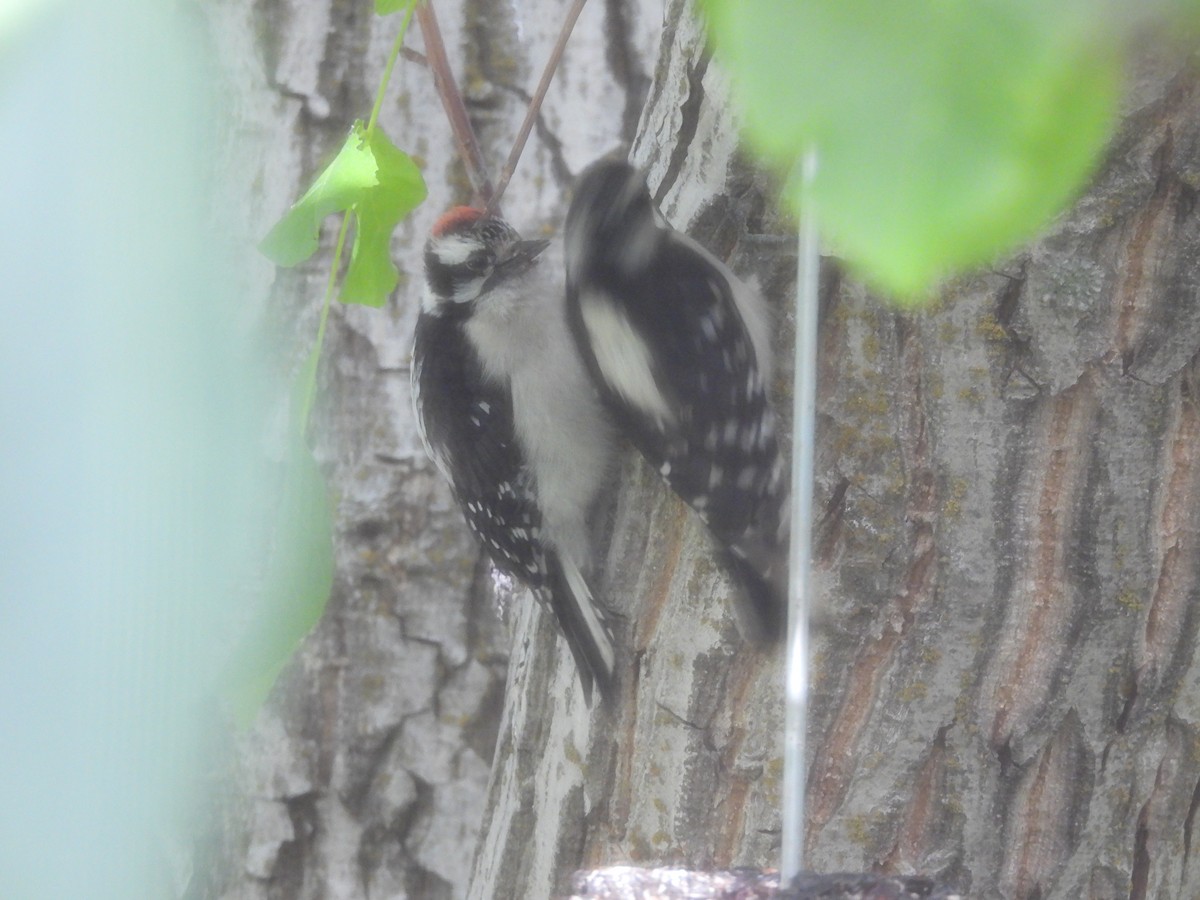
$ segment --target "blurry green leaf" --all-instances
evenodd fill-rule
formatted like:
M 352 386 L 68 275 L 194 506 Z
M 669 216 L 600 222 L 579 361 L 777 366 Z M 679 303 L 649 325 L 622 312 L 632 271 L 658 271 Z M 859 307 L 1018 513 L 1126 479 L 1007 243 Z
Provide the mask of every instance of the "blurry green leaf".
M 1163 0 L 1173 17 L 1173 24 L 1177 23 L 1184 32 L 1183 36 L 1185 40 L 1190 40 L 1194 41 L 1200 29 L 1200 0 Z
M 331 590 L 333 577 L 332 520 L 324 478 L 304 442 L 293 442 L 284 466 L 282 496 L 273 537 L 274 544 L 266 578 L 262 610 L 238 652 L 228 697 L 239 725 L 249 726 L 279 675 L 303 639 L 319 621 Z
M 719 56 L 731 71 L 750 140 L 773 162 L 790 172 L 803 149 L 816 145 L 821 162 L 813 189 L 823 229 L 836 251 L 873 281 L 911 300 L 951 269 L 984 262 L 1037 231 L 1079 191 L 1105 145 L 1118 101 L 1120 69 L 1114 43 L 1079 0 L 1045 3 L 1023 0 L 705 0 L 711 35 Z
M 305 193 L 260 243 L 260 250 L 280 266 L 293 266 L 311 256 L 318 247 L 320 225 L 324 218 L 332 213 L 348 209 L 360 200 L 369 189 L 377 184 L 375 158 L 365 138 L 365 130 L 362 121 L 356 121 L 342 148 Z
M 58 5 L 57 0 L 4 0 L 0 5 L 0 50 L 4 50 L 19 37 L 23 35 L 25 29 L 37 16 Z
M 377 184 L 365 194 L 355 207 L 356 228 L 350 263 L 343 283 L 340 299 L 345 302 L 382 307 L 398 282 L 398 271 L 391 259 L 390 240 L 396 225 L 426 198 L 426 187 L 419 169 L 410 157 L 397 149 L 377 125 L 370 135 L 369 146 L 377 166 Z
M 304 435 L 319 353 L 312 351 L 293 384 L 292 397 L 294 413 L 281 477 L 280 498 L 277 515 L 271 529 L 271 550 L 264 579 L 263 604 L 234 657 L 228 681 L 227 695 L 239 726 L 250 726 L 278 677 L 302 640 L 321 618 L 333 583 L 333 520 L 325 480 L 306 443 Z

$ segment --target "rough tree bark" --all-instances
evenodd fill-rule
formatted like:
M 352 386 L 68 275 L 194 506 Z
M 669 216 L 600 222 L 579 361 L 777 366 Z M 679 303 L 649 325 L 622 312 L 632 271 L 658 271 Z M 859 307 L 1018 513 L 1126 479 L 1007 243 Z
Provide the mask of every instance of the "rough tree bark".
M 946 284 L 933 309 L 910 315 L 891 309 L 828 261 L 822 283 L 818 469 L 819 610 L 811 749 L 809 860 L 814 869 L 925 871 L 983 898 L 1174 898 L 1200 895 L 1200 863 L 1191 857 L 1200 790 L 1200 669 L 1195 658 L 1200 526 L 1200 218 L 1200 84 L 1173 60 L 1144 58 L 1135 72 L 1119 132 L 1087 195 L 1039 241 L 990 270 Z M 486 576 L 455 510 L 413 438 L 404 371 L 417 291 L 410 277 L 387 311 L 339 310 L 325 355 L 318 449 L 338 496 L 338 577 L 330 609 L 242 745 L 241 779 L 196 866 L 194 897 L 550 897 L 564 892 L 573 868 L 616 862 L 713 866 L 773 864 L 779 829 L 781 658 L 742 646 L 728 614 L 728 586 L 696 521 L 632 454 L 623 458 L 599 592 L 621 615 L 622 693 L 612 708 L 586 709 L 553 626 L 520 597 L 511 607 L 512 643 L 488 607 Z M 505 211 L 526 231 L 557 225 L 570 174 L 625 135 L 668 217 L 760 283 L 779 309 L 779 347 L 789 345 L 792 244 L 774 206 L 774 185 L 741 158 L 722 79 L 683 0 L 658 4 L 591 3 Z M 246 236 L 257 236 L 364 108 L 392 30 L 360 4 L 219 0 L 209 10 L 247 126 L 276 147 L 247 181 Z M 438 4 L 491 159 L 501 160 L 520 105 L 559 18 L 554 2 Z M 382 120 L 395 139 L 424 156 L 432 198 L 393 246 L 411 277 L 422 231 L 461 184 L 425 73 L 405 65 Z M 275 279 L 260 265 L 253 284 L 309 334 L 325 261 Z M 777 375 L 779 402 L 787 404 L 788 360 Z
M 418 63 L 400 60 L 379 121 L 397 144 L 419 158 L 429 187 L 429 200 L 398 230 L 393 246 L 403 282 L 386 310 L 334 307 L 325 346 L 312 436 L 335 503 L 337 575 L 327 612 L 279 683 L 251 732 L 226 754 L 214 751 L 212 808 L 193 864 L 188 896 L 256 898 L 445 898 L 465 896 L 496 738 L 511 638 L 491 599 L 490 578 L 444 482 L 426 458 L 413 426 L 407 369 L 420 291 L 420 250 L 431 223 L 446 207 L 472 199 L 429 73 Z M 375 17 L 370 0 L 207 0 L 203 6 L 234 126 L 217 164 L 230 173 L 231 189 L 218 208 L 243 267 L 252 317 L 280 336 L 280 368 L 294 370 L 312 345 L 336 224 L 327 227 L 322 253 L 296 270 L 275 270 L 253 247 L 343 140 L 353 118 L 366 117 L 400 19 Z M 559 227 L 572 178 L 586 163 L 633 136 L 652 70 L 662 6 L 630 0 L 596 0 L 585 10 L 505 202 L 505 214 L 530 237 Z M 559 0 L 437 0 L 444 38 L 494 176 L 500 169 L 563 18 Z M 406 43 L 423 50 L 416 27 Z
M 1088 195 L 1039 242 L 988 271 L 947 284 L 934 309 L 912 316 L 890 309 L 830 265 L 823 282 L 818 502 L 821 611 L 815 669 L 809 860 L 817 870 L 921 870 L 981 897 L 1183 897 L 1200 892 L 1190 846 L 1200 795 L 1196 686 L 1197 470 L 1200 232 L 1195 215 L 1200 111 L 1194 75 L 1167 60 L 1145 60 L 1134 75 L 1124 123 Z M 741 647 L 729 622 L 725 580 L 712 569 L 701 529 L 634 459 L 626 467 L 602 591 L 627 617 L 624 695 L 614 710 L 586 711 L 572 696 L 560 649 L 546 640 L 518 645 L 498 750 L 472 898 L 561 894 L 571 867 L 630 861 L 712 867 L 773 864 L 779 828 L 781 661 Z M 788 297 L 793 260 L 761 180 L 749 175 L 736 155 L 723 84 L 682 4 L 671 4 L 657 77 L 634 151 L 672 222 L 695 233 L 779 300 Z M 781 346 L 792 329 L 781 315 Z

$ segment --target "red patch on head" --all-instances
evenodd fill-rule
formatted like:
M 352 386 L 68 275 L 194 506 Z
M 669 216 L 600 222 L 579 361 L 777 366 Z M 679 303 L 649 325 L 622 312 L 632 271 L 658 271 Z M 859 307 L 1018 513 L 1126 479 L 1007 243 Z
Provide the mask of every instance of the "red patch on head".
M 466 206 L 456 206 L 443 213 L 434 224 L 431 230 L 432 237 L 441 237 L 453 231 L 472 225 L 485 215 L 482 209 Z

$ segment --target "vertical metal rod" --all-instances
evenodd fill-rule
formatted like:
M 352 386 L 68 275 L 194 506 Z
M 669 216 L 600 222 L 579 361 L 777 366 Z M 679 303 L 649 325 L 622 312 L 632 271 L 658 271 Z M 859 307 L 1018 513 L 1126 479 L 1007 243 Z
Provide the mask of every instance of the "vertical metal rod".
M 782 814 L 781 884 L 786 885 L 802 870 L 804 863 L 807 713 L 809 689 L 809 616 L 812 599 L 812 511 L 813 499 L 817 357 L 819 248 L 816 227 L 816 214 L 811 187 L 817 171 L 817 151 L 809 147 L 801 161 L 801 201 L 797 272 L 796 344 L 794 362 L 792 500 L 789 589 L 789 628 L 786 669 L 786 704 Z

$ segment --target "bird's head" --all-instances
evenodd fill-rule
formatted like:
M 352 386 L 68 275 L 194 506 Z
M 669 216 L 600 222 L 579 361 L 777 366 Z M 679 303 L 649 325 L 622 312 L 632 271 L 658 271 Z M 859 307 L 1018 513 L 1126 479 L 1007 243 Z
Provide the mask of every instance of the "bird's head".
M 568 280 L 579 280 L 587 273 L 603 272 L 620 276 L 634 276 L 654 257 L 663 238 L 662 218 L 654 205 L 642 173 L 624 160 L 606 158 L 592 165 L 579 178 L 566 220 L 565 231 Z
M 426 282 L 426 311 L 440 313 L 456 309 L 466 310 L 496 284 L 528 269 L 548 244 L 546 240 L 524 241 L 513 227 L 503 220 L 474 207 L 458 206 L 447 211 L 435 222 L 425 247 L 424 258 Z

